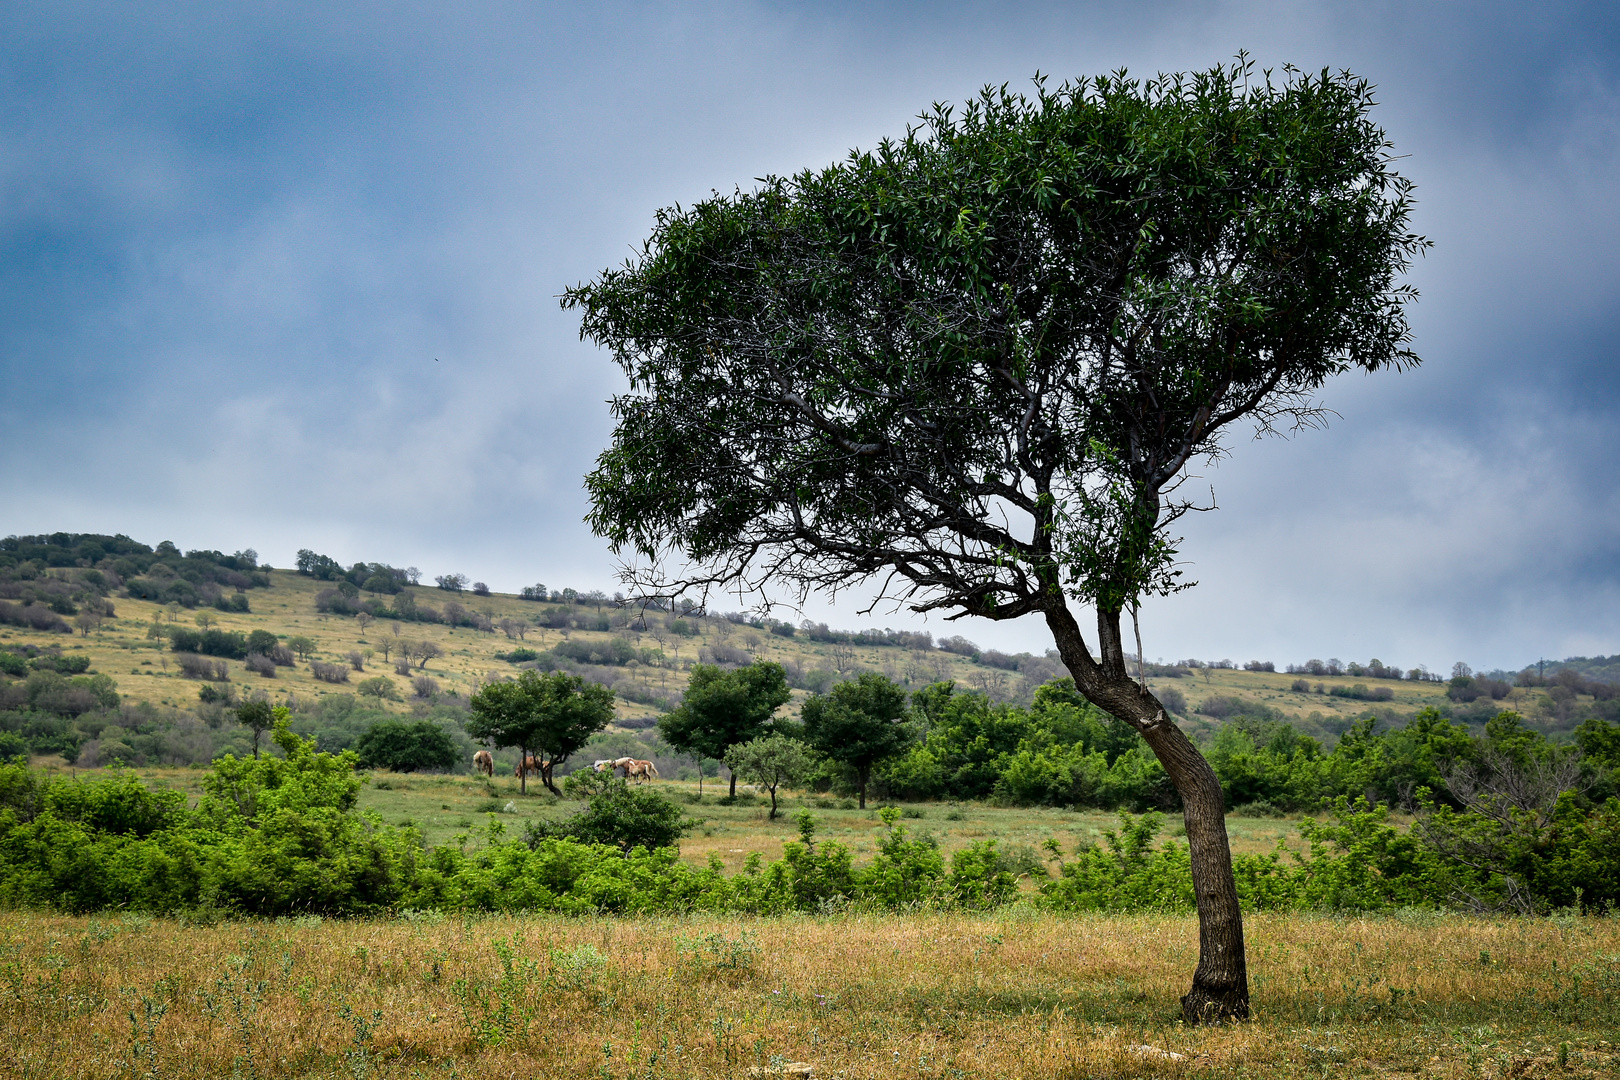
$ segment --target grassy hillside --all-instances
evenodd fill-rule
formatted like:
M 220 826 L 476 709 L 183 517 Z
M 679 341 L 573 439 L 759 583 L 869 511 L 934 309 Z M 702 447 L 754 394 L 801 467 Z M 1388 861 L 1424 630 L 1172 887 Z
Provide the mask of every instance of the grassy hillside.
M 973 656 L 943 650 L 810 640 L 802 629 L 791 636 L 718 618 L 680 619 L 605 606 L 535 603 L 510 595 L 455 594 L 430 587 L 412 590 L 422 605 L 456 602 L 485 619 L 489 629 L 380 618 L 365 625 L 352 615 L 321 614 L 316 595 L 332 584 L 280 569 L 268 574 L 268 587 L 248 591 L 249 613 L 198 609 L 116 595 L 115 616 L 74 634 L 0 625 L 0 647 L 87 656 L 91 671 L 109 675 L 126 702 L 191 709 L 205 684 L 181 674 L 167 639 L 152 628 L 191 627 L 200 610 L 220 630 L 242 633 L 267 630 L 283 642 L 300 636 L 314 641 L 313 655 L 264 679 L 236 661 L 225 662 L 229 683 L 238 698 L 261 692 L 276 702 L 315 703 L 334 695 L 353 695 L 360 680 L 382 677 L 394 684 L 399 700 L 367 702 L 402 714 L 423 703 L 413 699 L 412 679 L 422 674 L 434 679 L 443 694 L 465 699 L 490 674 L 512 674 L 517 666 L 497 656 L 519 648 L 611 654 L 616 641 L 629 643 L 635 656 L 624 665 L 578 663 L 575 668 L 620 690 L 618 721 L 623 730 L 646 729 L 660 712 L 659 702 L 677 701 L 691 665 L 703 659 L 769 659 L 788 667 L 798 702 L 813 688 L 862 670 L 880 671 L 912 689 L 944 679 L 1008 700 L 1027 700 L 1034 686 L 1063 672 L 1050 657 L 1011 657 L 989 651 Z M 1234 712 L 1268 712 L 1330 742 L 1355 718 L 1373 711 L 1395 722 L 1425 706 L 1451 708 L 1476 721 L 1501 708 L 1513 708 L 1556 729 L 1558 710 L 1545 688 L 1513 687 L 1503 699 L 1463 708 L 1446 698 L 1447 683 L 1332 676 L 1307 677 L 1308 690 L 1298 691 L 1299 675 L 1205 667 L 1178 676 L 1175 668 L 1157 668 L 1147 683 L 1168 700 L 1185 700 L 1183 726 L 1201 742 Z M 406 641 L 437 643 L 444 653 L 400 676 L 389 660 Z M 361 652 L 365 671 L 349 671 L 347 684 L 321 681 L 312 673 L 310 660 L 346 667 L 349 653 Z M 1375 691 L 1388 692 L 1388 700 L 1366 700 Z

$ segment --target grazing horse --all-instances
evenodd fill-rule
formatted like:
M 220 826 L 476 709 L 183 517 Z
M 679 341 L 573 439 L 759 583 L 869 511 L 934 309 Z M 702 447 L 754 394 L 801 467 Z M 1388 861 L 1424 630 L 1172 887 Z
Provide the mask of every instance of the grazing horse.
M 633 776 L 643 781 L 647 780 L 658 779 L 659 775 L 653 762 L 649 760 L 631 759 L 626 766 L 626 780 Z
M 601 759 L 593 762 L 593 770 L 598 773 L 615 771 L 617 764 L 615 759 Z
M 474 754 L 473 761 L 475 771 L 488 777 L 492 778 L 494 765 L 492 755 L 486 750 L 481 750 Z
M 630 767 L 635 759 L 628 757 L 622 757 L 612 761 L 611 766 L 613 771 L 623 770 L 623 777 L 628 780 L 630 773 Z
M 532 755 L 527 755 L 518 763 L 514 767 L 514 777 L 521 779 L 527 774 L 538 775 L 542 773 L 541 763 Z

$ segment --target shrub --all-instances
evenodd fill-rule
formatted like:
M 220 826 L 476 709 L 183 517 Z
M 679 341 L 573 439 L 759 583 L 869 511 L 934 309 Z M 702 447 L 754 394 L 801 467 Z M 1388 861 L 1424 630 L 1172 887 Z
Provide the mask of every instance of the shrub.
M 364 671 L 364 656 L 357 650 L 351 650 L 346 655 L 346 660 L 355 672 L 359 672 Z
M 420 675 L 412 679 L 413 694 L 417 698 L 426 700 L 437 697 L 440 692 L 440 687 L 437 681 L 430 676 Z
M 493 658 L 515 664 L 534 661 L 538 659 L 540 654 L 535 650 L 524 647 L 518 647 L 503 653 L 495 653 Z
M 237 701 L 235 685 L 225 681 L 222 685 L 217 686 L 210 684 L 200 687 L 198 695 L 200 702 L 225 705 L 234 705 Z
M 261 629 L 250 632 L 246 640 L 246 647 L 249 653 L 256 653 L 267 656 L 279 645 L 278 637 L 273 633 Z
M 341 664 L 335 664 L 317 660 L 310 663 L 310 670 L 316 679 L 329 683 L 347 683 L 349 679 L 349 669 Z
M 250 653 L 244 662 L 244 667 L 249 671 L 265 678 L 275 678 L 277 674 L 277 665 L 268 657 L 259 653 Z
M 183 653 L 176 658 L 176 663 L 185 678 L 221 681 L 228 679 L 228 667 L 224 661 L 208 659 L 195 654 Z
M 562 821 L 536 820 L 527 825 L 525 841 L 533 849 L 541 840 L 567 838 L 586 843 L 613 845 L 625 852 L 637 847 L 654 850 L 673 846 L 685 832 L 696 826 L 699 822 L 684 817 L 676 803 L 652 788 L 632 785 L 610 773 L 599 774 L 591 770 L 580 770 L 570 775 L 565 782 L 565 790 L 570 796 L 586 798 L 588 804 L 584 810 Z
M 241 592 L 228 595 L 222 593 L 214 602 L 214 608 L 223 611 L 237 613 L 249 613 L 250 609 L 247 596 Z
M 401 697 L 392 679 L 386 676 L 380 675 L 375 677 L 361 681 L 356 688 L 356 692 L 361 695 L 373 697 L 380 700 L 399 701 Z
M 8 624 L 40 631 L 66 633 L 71 634 L 72 630 L 68 623 L 47 607 L 36 603 L 21 606 L 5 601 L 0 601 L 0 624 Z
M 45 655 L 34 657 L 27 665 L 34 670 L 53 671 L 65 675 L 84 674 L 90 667 L 90 657 L 81 654 L 72 656 L 55 656 Z
M 0 672 L 16 677 L 25 677 L 30 667 L 23 657 L 7 652 L 0 652 Z
M 362 735 L 355 746 L 362 768 L 383 768 L 398 772 L 408 772 L 420 770 L 449 770 L 455 767 L 460 757 L 455 744 L 439 725 L 428 719 L 409 724 L 390 720 L 375 724 Z
M 232 659 L 244 659 L 248 651 L 247 636 L 239 632 L 231 632 L 213 628 L 198 631 L 176 625 L 167 629 L 173 652 L 195 653 Z

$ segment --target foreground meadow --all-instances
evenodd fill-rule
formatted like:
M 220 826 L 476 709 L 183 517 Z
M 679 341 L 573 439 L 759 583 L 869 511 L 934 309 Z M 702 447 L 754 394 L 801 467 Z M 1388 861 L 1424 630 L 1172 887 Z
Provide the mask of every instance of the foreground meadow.
M 18 1077 L 698 1077 L 767 1075 L 804 1061 L 821 1077 L 1615 1076 L 1620 1025 L 1620 919 L 1487 920 L 1429 914 L 1377 919 L 1251 915 L 1248 925 L 1256 1020 L 1233 1028 L 1185 1029 L 1176 1003 L 1195 961 L 1196 921 L 1180 916 L 1055 917 L 1014 909 L 991 917 L 929 914 L 768 919 L 406 918 L 358 921 L 308 919 L 197 924 L 135 917 L 70 918 L 14 912 L 0 916 L 0 1074 Z

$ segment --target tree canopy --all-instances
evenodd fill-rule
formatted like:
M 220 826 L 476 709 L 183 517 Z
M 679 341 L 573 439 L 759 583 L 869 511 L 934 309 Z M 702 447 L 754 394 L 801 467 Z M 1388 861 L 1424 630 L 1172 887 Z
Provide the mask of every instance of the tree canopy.
M 1283 435 L 1324 418 L 1316 393 L 1332 375 L 1413 366 L 1403 273 L 1428 243 L 1409 229 L 1413 185 L 1396 171 L 1386 135 L 1372 120 L 1373 86 L 1349 73 L 1261 72 L 1243 58 L 1237 64 L 1141 81 L 1119 74 L 1050 86 L 1038 78 L 1031 96 L 991 87 L 961 109 L 938 105 L 904 136 L 822 170 L 764 178 L 756 188 L 662 211 L 638 257 L 566 292 L 563 303 L 582 312 L 582 335 L 608 348 L 631 384 L 612 404 L 616 433 L 587 479 L 593 528 L 633 559 L 624 576 L 645 595 L 697 592 L 870 588 L 917 610 L 996 619 L 1042 616 L 1081 695 L 1141 732 L 1182 796 L 1200 911 L 1201 961 L 1183 1008 L 1189 1022 L 1249 1013 L 1240 917 L 1217 777 L 1154 697 L 1127 674 L 1120 618 L 1144 597 L 1184 589 L 1174 523 L 1195 508 L 1192 470 L 1223 455 L 1237 425 Z M 1070 602 L 1096 610 L 1097 655 L 1083 638 Z
M 498 745 L 517 747 L 525 759 L 531 752 L 540 758 L 542 782 L 555 794 L 562 794 L 553 781 L 553 771 L 610 722 L 614 714 L 614 691 L 565 672 L 542 674 L 531 670 L 522 672 L 515 680 L 486 684 L 469 702 L 468 734 L 477 740 L 490 739 Z M 519 781 L 526 794 L 526 770 Z
M 717 665 L 697 664 L 692 669 L 682 705 L 659 720 L 659 730 L 666 742 L 679 751 L 703 757 L 723 759 L 729 747 L 764 735 L 777 709 L 792 698 L 782 665 L 762 660 L 749 666 L 726 671 Z M 734 771 L 729 788 L 734 797 L 736 776 Z
M 814 696 L 805 701 L 802 712 L 805 739 L 819 752 L 854 769 L 857 776 L 860 808 L 865 809 L 867 786 L 873 766 L 902 752 L 912 741 L 912 733 L 903 721 L 907 713 L 906 693 L 898 686 L 881 674 L 866 672 L 855 680 L 838 684 L 826 695 Z

